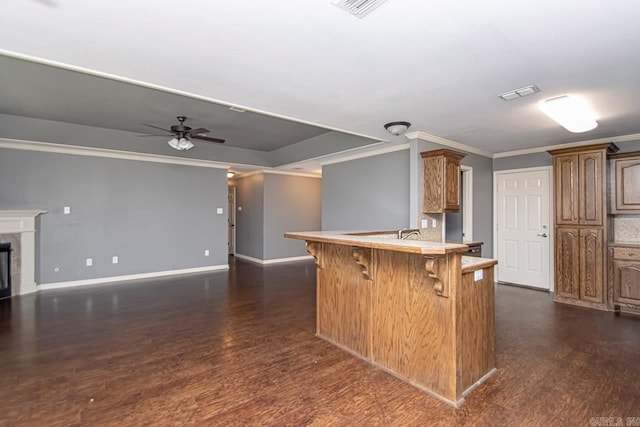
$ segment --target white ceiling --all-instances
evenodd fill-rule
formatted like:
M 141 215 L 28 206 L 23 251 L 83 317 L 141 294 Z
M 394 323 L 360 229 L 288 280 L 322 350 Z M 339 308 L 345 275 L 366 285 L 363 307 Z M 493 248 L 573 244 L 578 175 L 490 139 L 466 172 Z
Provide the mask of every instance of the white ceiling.
M 304 122 L 385 140 L 391 139 L 381 125 L 394 119 L 413 122 L 412 131 L 420 131 L 495 153 L 579 141 L 640 133 L 640 31 L 638 27 L 640 0 L 548 0 L 526 1 L 500 0 L 390 0 L 361 21 L 332 5 L 329 0 L 210 1 L 131 0 L 125 3 L 103 0 L 4 0 L 0 17 L 0 47 L 1 51 L 66 64 L 245 107 Z M 536 110 L 538 100 L 573 92 L 587 97 L 598 114 L 599 128 L 583 134 L 569 133 Z M 497 94 L 534 83 L 542 92 L 518 100 L 503 102 Z M 130 104 L 124 97 L 120 107 L 124 112 Z M 75 123 L 69 116 L 55 119 Z M 2 105 L 8 114 L 11 106 Z

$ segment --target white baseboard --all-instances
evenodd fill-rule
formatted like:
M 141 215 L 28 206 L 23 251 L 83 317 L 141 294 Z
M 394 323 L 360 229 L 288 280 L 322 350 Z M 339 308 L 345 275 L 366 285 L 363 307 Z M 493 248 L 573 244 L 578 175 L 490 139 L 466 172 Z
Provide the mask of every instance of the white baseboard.
M 234 256 L 241 259 L 256 263 L 263 265 L 267 265 L 272 264 L 289 262 L 307 260 L 313 259 L 314 258 L 310 255 L 301 256 L 295 257 L 281 258 L 264 260 L 236 253 Z
M 82 280 L 41 284 L 37 286 L 38 290 L 43 290 L 64 288 L 71 287 L 110 283 L 132 280 L 144 279 L 161 277 L 188 274 L 207 272 L 222 270 L 229 270 L 229 265 L 227 264 L 223 265 L 200 267 L 186 269 L 165 271 L 116 276 Z

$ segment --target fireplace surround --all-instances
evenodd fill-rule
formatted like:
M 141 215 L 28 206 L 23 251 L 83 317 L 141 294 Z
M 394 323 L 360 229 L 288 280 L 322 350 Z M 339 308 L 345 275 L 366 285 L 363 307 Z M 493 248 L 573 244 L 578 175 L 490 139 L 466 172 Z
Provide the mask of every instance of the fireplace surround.
M 10 260 L 11 266 L 11 280 L 12 296 L 31 293 L 37 291 L 37 286 L 35 280 L 35 241 L 36 223 L 35 218 L 40 215 L 47 212 L 43 210 L 0 210 L 0 242 L 10 242 L 12 248 Z

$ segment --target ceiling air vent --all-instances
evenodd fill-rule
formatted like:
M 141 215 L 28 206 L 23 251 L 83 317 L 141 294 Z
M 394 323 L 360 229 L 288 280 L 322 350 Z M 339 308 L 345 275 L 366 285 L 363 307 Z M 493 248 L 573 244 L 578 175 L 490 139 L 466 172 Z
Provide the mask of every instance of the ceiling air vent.
M 345 10 L 349 13 L 358 18 L 362 18 L 367 15 L 374 10 L 379 6 L 388 0 L 333 0 L 332 3 L 338 7 Z

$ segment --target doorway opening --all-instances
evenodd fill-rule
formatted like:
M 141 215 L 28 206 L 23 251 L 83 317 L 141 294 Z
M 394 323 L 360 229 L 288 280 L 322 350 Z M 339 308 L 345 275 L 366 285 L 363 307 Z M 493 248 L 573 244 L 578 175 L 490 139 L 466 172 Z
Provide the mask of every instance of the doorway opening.
M 460 187 L 460 213 L 446 213 L 444 221 L 445 227 L 445 240 L 460 242 L 473 240 L 473 168 L 468 166 L 461 166 Z

